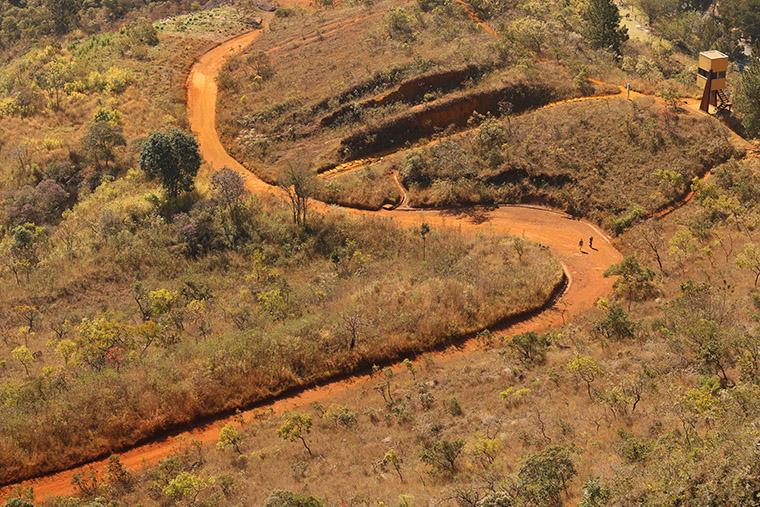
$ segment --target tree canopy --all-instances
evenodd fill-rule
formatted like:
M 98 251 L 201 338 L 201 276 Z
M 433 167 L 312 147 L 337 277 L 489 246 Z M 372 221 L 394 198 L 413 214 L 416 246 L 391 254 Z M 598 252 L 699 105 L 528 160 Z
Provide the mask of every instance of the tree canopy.
M 583 14 L 583 18 L 586 23 L 586 35 L 594 47 L 609 50 L 619 57 L 622 53 L 622 44 L 628 40 L 628 31 L 626 27 L 620 26 L 621 19 L 618 7 L 610 0 L 591 0 L 587 8 Z
M 194 178 L 197 174 L 201 163 L 201 159 L 197 142 L 190 134 L 177 129 L 173 129 L 168 131 L 152 133 L 143 146 L 140 158 L 140 165 L 143 171 L 150 177 L 158 180 L 161 184 L 169 198 L 176 198 L 180 193 L 191 191 L 194 187 Z

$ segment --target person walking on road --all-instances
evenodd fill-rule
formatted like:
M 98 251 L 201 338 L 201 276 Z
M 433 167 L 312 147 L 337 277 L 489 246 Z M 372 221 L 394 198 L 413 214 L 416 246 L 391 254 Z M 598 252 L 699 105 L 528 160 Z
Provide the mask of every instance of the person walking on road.
M 589 248 L 593 250 L 593 237 L 592 235 L 589 239 L 588 244 Z
M 584 243 L 583 239 L 580 239 L 578 244 L 579 248 L 579 251 L 583 252 L 583 247 Z

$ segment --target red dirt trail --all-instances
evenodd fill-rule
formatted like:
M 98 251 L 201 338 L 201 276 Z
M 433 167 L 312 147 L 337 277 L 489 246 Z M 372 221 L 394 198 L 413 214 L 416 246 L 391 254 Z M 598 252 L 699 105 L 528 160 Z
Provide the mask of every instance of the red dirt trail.
M 468 211 L 414 210 L 404 206 L 392 211 L 365 211 L 345 208 L 345 213 L 389 218 L 402 226 L 414 227 L 426 222 L 434 227 L 448 227 L 491 235 L 512 234 L 545 245 L 562 264 L 569 281 L 566 291 L 553 307 L 533 318 L 511 327 L 491 330 L 495 332 L 514 334 L 530 330 L 539 331 L 560 326 L 567 320 L 591 309 L 597 300 L 610 292 L 614 281 L 603 276 L 605 270 L 623 257 L 612 245 L 607 237 L 594 226 L 549 209 L 525 206 L 503 206 L 492 210 Z M 198 140 L 203 158 L 214 171 L 226 166 L 235 170 L 245 177 L 247 188 L 255 195 L 282 195 L 282 191 L 262 181 L 226 152 L 216 130 L 217 77 L 228 58 L 240 52 L 260 35 L 261 29 L 240 35 L 222 43 L 202 56 L 193 67 L 187 81 L 187 95 L 189 122 Z M 206 443 L 215 442 L 222 426 L 240 417 L 222 419 L 120 453 L 121 462 L 130 470 L 139 470 L 168 456 L 192 439 Z M 242 413 L 243 420 L 250 420 L 258 414 L 269 412 L 275 414 L 329 398 L 339 391 L 358 388 L 370 380 L 369 375 L 356 375 L 351 378 L 304 390 L 300 394 L 282 398 L 269 404 Z M 89 468 L 99 473 L 104 470 L 106 461 L 98 461 L 87 465 L 18 484 L 22 487 L 32 487 L 37 500 L 72 494 L 72 476 Z M 473 338 L 459 347 L 428 353 L 439 361 L 466 354 L 478 346 Z M 463 0 L 457 0 L 464 7 L 471 19 L 490 35 L 498 36 L 493 28 L 479 19 L 470 6 Z M 582 238 L 587 245 L 589 236 L 594 236 L 596 249 L 579 251 L 577 242 Z M 756 155 L 755 149 L 745 141 L 734 137 L 732 141 Z M 340 208 L 316 202 L 313 207 L 322 211 Z M 0 490 L 0 500 L 9 494 L 13 485 Z M 609 97 L 588 97 L 578 100 L 602 100 Z M 339 23 L 335 23 L 334 29 L 343 28 Z M 675 206 L 658 215 L 673 211 Z M 692 103 L 685 103 L 689 109 L 693 109 Z
M 478 211 L 476 216 L 455 210 L 449 211 L 396 210 L 374 212 L 346 209 L 349 214 L 390 218 L 402 226 L 418 226 L 424 221 L 435 227 L 449 227 L 491 235 L 513 234 L 547 246 L 563 265 L 569 282 L 566 292 L 552 308 L 531 319 L 506 329 L 496 329 L 492 331 L 516 333 L 532 330 L 544 330 L 562 325 L 565 321 L 592 308 L 596 301 L 610 292 L 613 281 L 604 277 L 602 272 L 623 258 L 602 232 L 591 224 L 573 219 L 564 214 L 543 208 L 522 206 L 505 206 L 490 210 Z M 193 67 L 187 82 L 187 96 L 190 125 L 198 140 L 203 158 L 215 170 L 226 166 L 239 172 L 245 177 L 247 187 L 252 193 L 262 195 L 282 194 L 280 190 L 260 180 L 226 152 L 216 130 L 217 76 L 228 58 L 240 52 L 260 35 L 260 29 L 232 38 L 204 54 Z M 120 453 L 121 462 L 130 470 L 138 470 L 155 463 L 174 452 L 184 443 L 193 438 L 205 443 L 217 441 L 219 428 L 233 419 L 227 418 Z M 264 410 L 277 413 L 328 398 L 336 392 L 353 388 L 370 380 L 368 375 L 357 375 L 347 380 L 337 381 L 324 386 L 308 389 L 297 395 L 278 400 L 264 407 L 242 413 L 245 421 Z M 105 460 L 21 483 L 21 487 L 32 487 L 37 500 L 73 493 L 72 477 L 88 468 L 101 472 L 105 467 Z M 431 354 L 443 359 L 456 355 L 465 354 L 478 345 L 474 339 L 462 346 Z M 586 243 L 591 235 L 595 238 L 595 250 L 578 251 L 579 238 Z M 337 207 L 315 202 L 315 208 L 324 211 Z M 0 492 L 0 498 L 11 491 L 9 487 Z
M 402 226 L 413 227 L 425 222 L 435 227 L 446 227 L 492 235 L 512 234 L 545 245 L 562 264 L 569 281 L 565 292 L 553 307 L 530 319 L 513 326 L 491 330 L 498 333 L 516 334 L 530 330 L 539 331 L 561 326 L 569 319 L 591 309 L 597 300 L 610 292 L 613 281 L 603 276 L 605 270 L 623 257 L 612 245 L 607 237 L 593 225 L 549 209 L 526 206 L 504 206 L 494 209 L 471 212 L 460 210 L 415 210 L 402 205 L 399 209 L 391 211 L 367 211 L 344 208 L 345 213 L 389 218 Z M 222 43 L 202 56 L 193 67 L 187 81 L 187 95 L 189 122 L 198 140 L 203 158 L 214 171 L 226 166 L 245 176 L 247 188 L 255 195 L 282 195 L 282 191 L 262 181 L 226 152 L 216 130 L 217 78 L 228 58 L 241 52 L 261 34 L 261 29 L 240 35 Z M 221 426 L 241 417 L 221 419 L 120 453 L 121 462 L 130 470 L 140 470 L 170 455 L 192 439 L 207 443 L 216 442 Z M 371 378 L 364 374 L 307 389 L 296 395 L 282 398 L 262 407 L 241 413 L 245 421 L 267 412 L 276 414 L 326 399 L 343 390 L 359 388 Z M 37 501 L 73 493 L 72 477 L 88 468 L 100 474 L 105 468 L 106 460 L 79 467 L 15 485 L 33 488 Z M 428 353 L 439 361 L 466 354 L 478 345 L 473 338 L 459 347 Z M 478 19 L 472 8 L 462 0 L 456 0 L 464 6 L 471 19 L 490 35 L 497 36 L 492 27 Z M 747 148 L 753 157 L 757 153 L 755 147 L 735 135 L 731 140 L 739 147 Z M 595 250 L 578 251 L 578 240 L 583 239 L 586 245 L 590 236 L 595 238 Z M 323 211 L 339 208 L 316 202 L 313 207 Z M 559 103 L 587 100 L 605 100 L 608 96 L 576 99 Z M 0 500 L 9 494 L 14 485 L 0 490 Z M 658 213 L 657 218 L 676 209 L 678 205 Z M 332 29 L 344 28 L 336 22 Z M 685 103 L 689 109 L 695 109 L 691 103 Z M 362 161 L 354 161 L 351 165 L 360 165 Z

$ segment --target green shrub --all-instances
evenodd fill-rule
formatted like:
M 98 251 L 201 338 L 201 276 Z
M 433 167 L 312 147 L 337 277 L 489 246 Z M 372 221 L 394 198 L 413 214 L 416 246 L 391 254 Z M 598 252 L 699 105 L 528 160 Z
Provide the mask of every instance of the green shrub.
M 358 424 L 358 417 L 356 412 L 348 407 L 337 405 L 333 405 L 325 412 L 324 417 L 337 427 L 352 428 Z
M 426 464 L 429 465 L 434 472 L 439 473 L 453 474 L 457 472 L 458 468 L 457 462 L 464 449 L 465 443 L 463 439 L 457 439 L 453 440 L 437 440 L 425 446 L 420 455 L 420 459 Z
M 630 463 L 635 463 L 643 461 L 649 452 L 650 448 L 649 444 L 635 435 L 631 433 L 621 429 L 618 433 L 619 440 L 616 445 L 616 450 L 620 456 Z
M 645 218 L 645 212 L 640 206 L 634 206 L 620 215 L 611 219 L 610 226 L 614 234 L 619 235 L 636 223 Z
M 266 500 L 264 506 L 267 507 L 323 507 L 324 503 L 315 497 L 283 490 L 274 490 Z

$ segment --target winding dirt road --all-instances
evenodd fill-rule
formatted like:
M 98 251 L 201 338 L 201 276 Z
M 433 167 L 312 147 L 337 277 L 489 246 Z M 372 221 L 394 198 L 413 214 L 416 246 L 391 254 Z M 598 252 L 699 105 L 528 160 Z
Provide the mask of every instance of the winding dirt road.
M 385 217 L 403 226 L 418 226 L 424 221 L 435 227 L 449 227 L 495 235 L 512 234 L 546 245 L 563 265 L 569 281 L 568 287 L 555 306 L 536 317 L 509 328 L 492 330 L 501 333 L 516 333 L 531 330 L 538 331 L 561 325 L 568 319 L 591 309 L 597 300 L 610 292 L 613 281 L 602 275 L 610 265 L 620 261 L 622 257 L 602 232 L 591 224 L 573 219 L 564 214 L 537 207 L 507 206 L 468 214 L 455 210 L 445 211 L 402 210 L 370 212 L 346 208 L 345 213 Z M 281 194 L 280 190 L 260 180 L 227 153 L 217 133 L 216 126 L 217 77 L 227 59 L 242 50 L 259 36 L 260 30 L 243 34 L 225 42 L 203 55 L 193 67 L 187 83 L 187 98 L 190 124 L 198 140 L 203 158 L 214 170 L 227 166 L 244 175 L 248 189 L 258 195 Z M 229 422 L 227 418 L 120 453 L 121 462 L 130 470 L 137 470 L 154 463 L 176 451 L 181 445 L 191 439 L 207 442 L 216 441 L 220 427 Z M 370 380 L 367 375 L 357 375 L 351 378 L 304 390 L 300 393 L 243 413 L 245 421 L 264 410 L 277 413 L 328 398 L 337 391 L 352 389 Z M 72 477 L 88 468 L 100 473 L 105 467 L 105 460 L 19 484 L 23 487 L 33 487 L 36 500 L 73 493 Z M 478 345 L 472 340 L 462 346 L 431 354 L 442 358 L 467 353 Z M 596 249 L 580 252 L 578 247 L 579 238 L 586 243 L 592 235 Z M 316 208 L 323 211 L 336 207 L 316 202 Z M 0 492 L 0 498 L 10 492 L 10 487 Z

